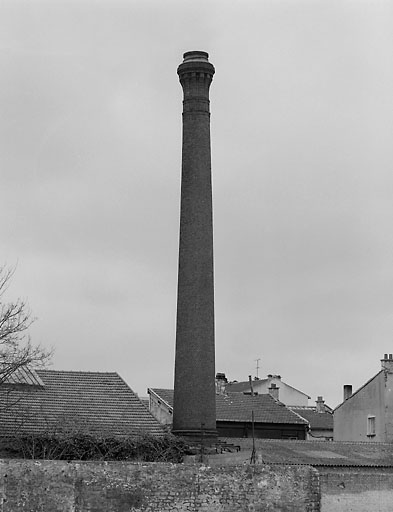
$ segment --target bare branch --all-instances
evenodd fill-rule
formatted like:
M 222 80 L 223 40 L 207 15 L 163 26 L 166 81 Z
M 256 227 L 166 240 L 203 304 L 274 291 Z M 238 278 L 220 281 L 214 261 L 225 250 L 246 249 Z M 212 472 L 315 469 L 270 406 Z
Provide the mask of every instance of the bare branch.
M 28 329 L 35 320 L 32 316 L 26 301 L 20 298 L 15 301 L 6 302 L 4 299 L 5 292 L 7 291 L 16 268 L 12 268 L 5 266 L 0 266 L 0 384 L 8 379 L 15 372 L 22 367 L 31 366 L 41 366 L 47 363 L 52 355 L 52 351 L 32 344 L 28 335 Z

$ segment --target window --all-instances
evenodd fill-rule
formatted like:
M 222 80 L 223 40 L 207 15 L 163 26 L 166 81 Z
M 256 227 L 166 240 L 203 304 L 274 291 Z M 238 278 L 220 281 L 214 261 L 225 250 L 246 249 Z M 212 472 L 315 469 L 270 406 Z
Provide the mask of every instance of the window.
M 373 415 L 368 415 L 367 420 L 367 437 L 373 437 L 376 435 L 375 430 L 375 416 Z

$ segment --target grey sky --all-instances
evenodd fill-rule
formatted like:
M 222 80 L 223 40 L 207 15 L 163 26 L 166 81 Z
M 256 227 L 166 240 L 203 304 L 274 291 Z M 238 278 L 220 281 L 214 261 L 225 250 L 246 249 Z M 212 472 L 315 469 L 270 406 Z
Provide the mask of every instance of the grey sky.
M 211 89 L 215 254 L 217 371 L 224 371 L 231 380 L 255 375 L 255 359 L 260 358 L 260 376 L 279 372 L 285 381 L 312 396 L 323 395 L 332 407 L 341 401 L 343 383 L 359 386 L 377 371 L 383 352 L 393 352 L 393 143 L 393 4 L 388 1 L 178 1 L 12 1 L 0 4 L 0 138 L 2 262 L 19 264 L 10 295 L 27 297 L 38 320 L 32 330 L 33 340 L 55 348 L 54 369 L 118 371 L 133 389 L 144 396 L 147 387 L 171 387 L 173 379 L 180 179 L 182 91 L 175 72 L 185 50 L 206 50 L 217 70 Z

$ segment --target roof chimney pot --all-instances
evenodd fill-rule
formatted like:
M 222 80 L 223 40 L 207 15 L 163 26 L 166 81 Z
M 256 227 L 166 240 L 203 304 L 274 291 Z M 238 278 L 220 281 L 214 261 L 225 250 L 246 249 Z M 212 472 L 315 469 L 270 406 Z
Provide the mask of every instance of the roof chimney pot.
M 344 401 L 348 399 L 352 394 L 352 385 L 344 385 Z
M 318 396 L 316 402 L 316 410 L 318 413 L 322 413 L 326 412 L 325 405 L 325 403 L 322 396 Z
M 393 373 L 393 355 L 391 354 L 384 354 L 384 359 L 381 360 L 381 369 L 386 371 L 389 373 Z
M 270 387 L 268 389 L 269 394 L 276 400 L 278 401 L 279 399 L 279 388 L 275 383 L 271 383 Z

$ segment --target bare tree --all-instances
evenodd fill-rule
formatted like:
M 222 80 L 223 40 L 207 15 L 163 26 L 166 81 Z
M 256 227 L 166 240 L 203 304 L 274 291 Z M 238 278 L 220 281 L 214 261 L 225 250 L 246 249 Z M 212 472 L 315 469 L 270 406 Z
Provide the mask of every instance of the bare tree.
M 33 345 L 28 334 L 28 329 L 35 320 L 32 316 L 26 301 L 20 298 L 15 301 L 8 302 L 4 300 L 4 296 L 9 286 L 14 273 L 15 269 L 4 265 L 0 267 L 0 384 L 5 381 L 16 371 L 20 368 L 28 366 L 41 366 L 47 363 L 51 356 L 51 351 L 43 348 L 39 345 Z

